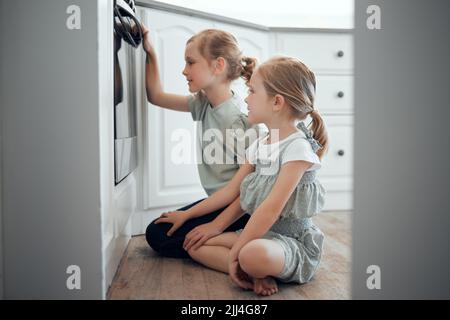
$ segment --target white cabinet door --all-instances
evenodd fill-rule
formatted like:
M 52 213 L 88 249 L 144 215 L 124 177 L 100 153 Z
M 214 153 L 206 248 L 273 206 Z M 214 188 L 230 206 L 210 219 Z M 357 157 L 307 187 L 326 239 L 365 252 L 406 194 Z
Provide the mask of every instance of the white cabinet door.
M 349 75 L 319 75 L 316 75 L 317 86 L 316 87 L 316 94 L 315 105 L 322 114 L 353 114 L 354 108 L 353 95 L 353 76 Z
M 144 79 L 142 79 L 142 102 L 145 107 L 143 111 L 145 124 L 144 124 L 146 140 L 144 179 L 144 208 L 151 208 L 176 205 L 195 201 L 206 195 L 200 183 L 195 156 L 195 126 L 190 113 L 167 110 L 153 105 L 147 102 L 146 97 Z M 145 8 L 140 8 L 141 20 L 150 29 L 152 42 L 157 53 L 162 84 L 166 92 L 188 95 L 187 83 L 182 73 L 185 64 L 184 57 L 185 46 L 188 39 L 197 32 L 213 26 L 204 21 L 196 18 Z M 182 163 L 176 163 L 172 156 L 181 143 L 186 145 L 186 161 Z M 144 56 L 140 61 L 141 68 L 145 68 Z
M 284 54 L 297 57 L 316 73 L 353 72 L 353 39 L 351 34 L 332 34 L 310 33 L 285 33 L 281 32 L 276 34 L 276 39 L 277 53 Z
M 324 116 L 324 120 L 326 124 L 329 138 L 329 148 L 327 153 L 322 160 L 322 167 L 318 174 L 319 180 L 323 185 L 327 192 L 325 210 L 348 210 L 353 208 L 352 202 L 353 182 L 353 116 Z

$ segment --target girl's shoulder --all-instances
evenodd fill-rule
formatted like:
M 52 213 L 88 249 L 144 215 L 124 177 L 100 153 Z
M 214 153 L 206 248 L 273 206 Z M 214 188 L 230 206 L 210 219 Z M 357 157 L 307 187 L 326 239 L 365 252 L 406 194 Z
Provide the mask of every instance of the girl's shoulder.
M 198 102 L 202 103 L 207 102 L 207 96 L 201 91 L 193 93 L 192 93 L 188 95 L 190 101 L 191 100 L 193 102 L 200 103 Z
M 303 132 L 300 131 L 293 134 L 292 134 L 287 138 L 285 140 L 283 144 L 284 146 L 283 150 L 298 149 L 305 149 L 305 151 L 309 151 L 313 152 L 312 146 L 311 145 Z
M 292 135 L 291 139 L 285 142 L 284 147 L 280 151 L 281 164 L 291 161 L 300 160 L 312 163 L 312 167 L 308 171 L 312 170 L 316 170 L 321 168 L 321 163 L 320 159 L 314 150 L 311 144 L 308 140 L 306 136 L 303 132 L 299 132 Z

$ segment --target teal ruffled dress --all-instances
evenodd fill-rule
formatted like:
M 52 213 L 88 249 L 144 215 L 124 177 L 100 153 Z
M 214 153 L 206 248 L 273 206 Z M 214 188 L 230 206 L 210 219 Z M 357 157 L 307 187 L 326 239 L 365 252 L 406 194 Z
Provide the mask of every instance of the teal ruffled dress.
M 324 205 L 325 190 L 316 177 L 317 171 L 322 166 L 316 154 L 317 150 L 321 148 L 320 144 L 315 140 L 301 121 L 297 127 L 301 130 L 278 142 L 270 144 L 264 144 L 265 138 L 258 139 L 247 149 L 247 158 L 249 162 L 255 165 L 255 171 L 246 176 L 240 185 L 240 196 L 241 208 L 251 215 L 267 197 L 271 191 L 283 164 L 290 161 L 303 160 L 313 163 L 312 167 L 305 172 L 281 213 L 278 219 L 263 238 L 273 240 L 280 244 L 285 254 L 285 263 L 281 274 L 276 278 L 283 282 L 306 283 L 312 279 L 320 263 L 323 248 L 324 234 L 312 221 L 312 217 L 321 211 Z

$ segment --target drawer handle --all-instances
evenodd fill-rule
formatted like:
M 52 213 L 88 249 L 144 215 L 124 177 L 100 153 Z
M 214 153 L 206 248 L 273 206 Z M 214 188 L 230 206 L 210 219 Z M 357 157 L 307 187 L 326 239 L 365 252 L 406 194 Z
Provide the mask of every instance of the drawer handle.
M 338 155 L 341 156 L 345 155 L 344 154 L 344 149 L 343 151 L 342 149 L 338 151 Z
M 339 91 L 337 95 L 340 99 L 341 98 L 344 96 L 344 92 L 343 91 Z
M 341 50 L 340 49 L 337 53 L 338 58 L 339 57 L 343 57 L 344 56 L 344 52 Z

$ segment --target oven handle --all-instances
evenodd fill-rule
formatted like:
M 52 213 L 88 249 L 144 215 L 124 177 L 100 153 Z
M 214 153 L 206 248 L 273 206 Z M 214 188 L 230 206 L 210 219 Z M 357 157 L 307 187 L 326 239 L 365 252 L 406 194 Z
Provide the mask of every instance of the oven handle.
M 133 15 L 127 16 L 130 18 L 134 21 L 137 28 L 138 33 L 138 37 L 133 37 L 131 34 L 131 30 L 128 30 L 127 27 L 129 24 L 125 22 L 117 6 L 117 4 L 114 9 L 114 15 L 118 17 L 120 21 L 121 25 L 120 27 L 116 22 L 115 25 L 115 29 L 118 34 L 118 35 L 135 48 L 139 46 L 140 42 L 142 41 L 143 33 L 141 25 L 137 18 Z

